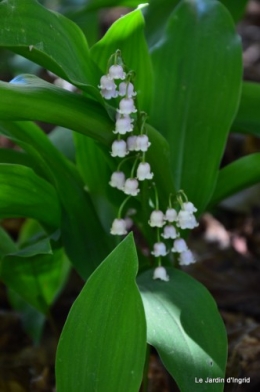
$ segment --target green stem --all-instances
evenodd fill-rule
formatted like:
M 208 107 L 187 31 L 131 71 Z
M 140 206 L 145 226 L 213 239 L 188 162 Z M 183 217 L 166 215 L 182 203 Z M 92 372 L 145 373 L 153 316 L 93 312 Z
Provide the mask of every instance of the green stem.
M 121 218 L 122 211 L 125 205 L 130 198 L 131 196 L 130 194 L 122 203 L 120 207 L 119 208 L 118 214 L 117 217 L 118 219 L 122 219 Z
M 141 389 L 141 392 L 148 392 L 148 375 L 149 371 L 150 353 L 150 347 L 147 343 L 146 356 L 146 358 L 144 367 L 143 372 L 143 377 Z

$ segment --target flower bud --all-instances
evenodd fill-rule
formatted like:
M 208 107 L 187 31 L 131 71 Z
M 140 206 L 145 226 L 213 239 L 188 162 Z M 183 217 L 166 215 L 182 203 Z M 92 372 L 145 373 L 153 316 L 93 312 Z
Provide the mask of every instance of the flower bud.
M 184 239 L 180 238 L 176 239 L 175 239 L 173 248 L 170 250 L 173 252 L 181 253 L 187 250 L 188 250 L 187 244 L 186 243 Z
M 116 134 L 118 133 L 123 135 L 127 133 L 127 132 L 131 132 L 133 130 L 133 126 L 132 124 L 133 120 L 129 117 L 121 117 L 123 118 L 118 118 L 116 121 L 116 128 L 114 132 Z
M 139 184 L 137 180 L 133 178 L 130 178 L 126 180 L 125 183 L 123 190 L 125 194 L 133 196 L 135 196 L 140 192 L 140 188 L 139 190 L 138 187 Z
M 115 140 L 112 145 L 112 150 L 111 155 L 114 157 L 125 157 L 128 153 L 126 146 L 126 142 L 123 140 Z
M 164 215 L 162 211 L 158 210 L 154 210 L 151 214 L 150 216 L 150 220 L 148 222 L 151 227 L 161 227 L 165 224 L 164 219 Z
M 153 279 L 159 279 L 163 281 L 169 281 L 169 276 L 168 276 L 165 268 L 161 266 L 157 267 L 154 271 L 153 275 Z
M 162 235 L 165 239 L 175 239 L 179 236 L 179 232 L 178 234 L 175 227 L 171 225 L 168 225 L 164 227 L 164 231 Z
M 156 257 L 162 256 L 166 256 L 167 255 L 166 246 L 163 242 L 157 242 L 159 243 L 155 243 L 153 247 L 153 251 L 150 253 L 152 254 Z
M 129 114 L 137 112 L 137 110 L 134 105 L 134 102 L 132 98 L 123 98 L 120 102 L 118 112 L 121 114 L 125 115 L 129 115 Z
M 122 190 L 124 186 L 125 182 L 125 174 L 123 172 L 117 171 L 113 173 L 112 174 L 111 179 L 109 183 L 111 186 L 116 188 L 120 190 Z
M 141 162 L 138 166 L 137 171 L 137 176 L 138 180 L 142 181 L 146 179 L 152 179 L 154 174 L 152 172 L 151 174 L 151 169 L 149 163 L 145 162 Z
M 191 251 L 189 250 L 185 250 L 187 251 L 184 251 L 180 254 L 179 259 L 179 264 L 182 265 L 188 265 L 196 262 L 196 261 Z
M 134 87 L 132 83 L 121 82 L 119 85 L 119 95 L 122 96 L 126 96 L 127 98 L 131 98 L 137 94 L 134 90 Z
M 119 79 L 124 80 L 126 75 L 124 71 L 123 72 L 123 67 L 120 65 L 112 65 L 109 69 L 109 77 L 112 79 Z
M 135 150 L 138 151 L 146 152 L 151 144 L 149 141 L 148 136 L 146 135 L 138 135 L 136 141 L 136 146 Z
M 110 232 L 111 234 L 116 235 L 123 235 L 127 234 L 126 225 L 126 223 L 124 219 L 115 219 L 112 224 L 112 226 Z
M 177 220 L 177 212 L 176 210 L 172 208 L 168 208 L 166 211 L 165 216 L 165 220 L 169 222 L 173 222 Z

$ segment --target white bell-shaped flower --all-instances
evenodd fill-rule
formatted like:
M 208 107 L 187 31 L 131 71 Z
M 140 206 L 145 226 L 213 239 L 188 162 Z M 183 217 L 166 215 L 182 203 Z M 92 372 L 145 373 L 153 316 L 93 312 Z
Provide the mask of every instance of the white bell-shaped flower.
M 161 266 L 158 266 L 154 271 L 153 275 L 153 279 L 159 279 L 163 281 L 169 281 L 169 276 L 168 276 L 165 268 Z
M 115 90 L 116 89 L 116 85 L 112 79 L 108 76 L 107 75 L 103 75 L 100 80 L 100 85 L 98 87 L 101 89 L 111 90 Z
M 136 141 L 136 146 L 135 151 L 139 151 L 146 152 L 151 144 L 149 141 L 148 136 L 146 135 L 138 135 Z
M 127 147 L 128 151 L 135 151 L 136 147 L 136 144 L 137 136 L 133 135 L 131 137 L 130 135 L 127 139 Z
M 131 98 L 137 94 L 134 90 L 134 87 L 132 83 L 131 82 L 127 83 L 125 82 L 121 82 L 119 85 L 119 95 L 122 96 L 126 96 L 127 98 Z
M 164 230 L 162 234 L 160 235 L 166 239 L 176 239 L 179 235 L 179 234 L 174 226 L 170 225 L 168 225 L 164 227 Z
M 109 183 L 111 186 L 120 190 L 122 190 L 124 186 L 125 182 L 125 174 L 123 172 L 117 171 L 112 174 L 111 179 Z
M 166 245 L 162 242 L 157 242 L 159 243 L 155 243 L 153 247 L 153 251 L 150 253 L 152 254 L 156 257 L 162 256 L 166 256 L 167 254 Z
M 133 129 L 133 125 L 132 123 L 133 121 L 134 120 L 129 117 L 128 116 L 126 117 L 118 118 L 116 121 L 116 127 L 114 133 L 116 134 L 118 133 L 123 135 L 127 133 L 127 132 L 131 132 Z
M 132 98 L 123 98 L 119 103 L 119 107 L 118 112 L 121 114 L 125 115 L 129 115 L 129 114 L 137 112 L 137 109 L 135 107 L 134 102 Z
M 112 149 L 111 156 L 114 157 L 125 157 L 128 153 L 126 143 L 124 140 L 115 140 L 112 144 Z
M 125 181 L 125 182 L 123 190 L 125 194 L 133 196 L 136 196 L 140 191 L 140 189 L 138 187 L 139 184 L 137 180 L 133 178 L 130 178 Z
M 198 222 L 196 220 L 195 216 L 187 211 L 181 210 L 180 210 L 178 214 L 177 221 L 176 225 L 182 229 L 192 229 L 198 226 Z
M 187 244 L 186 244 L 185 240 L 181 238 L 177 238 L 177 240 L 176 238 L 173 244 L 173 248 L 170 250 L 173 252 L 181 253 L 187 250 L 188 250 Z
M 177 216 L 178 214 L 176 210 L 172 208 L 168 208 L 166 211 L 165 216 L 165 220 L 171 223 L 177 220 Z
M 119 79 L 124 80 L 126 75 L 124 71 L 123 72 L 123 67 L 120 65 L 111 65 L 109 69 L 109 77 L 112 79 Z
M 197 208 L 195 208 L 194 204 L 190 202 L 184 202 L 181 208 L 183 210 L 188 212 L 192 214 L 193 213 L 197 211 Z
M 137 169 L 137 176 L 138 180 L 142 181 L 146 179 L 152 179 L 154 174 L 151 172 L 151 168 L 149 163 L 145 162 L 140 162 Z
M 163 227 L 164 223 L 165 225 L 164 219 L 164 215 L 162 211 L 158 210 L 154 210 L 151 214 L 150 216 L 150 220 L 148 222 L 151 227 Z
M 116 98 L 118 96 L 118 92 L 114 89 L 114 90 L 101 89 L 100 94 L 101 92 L 102 97 L 106 99 Z
M 112 226 L 110 230 L 110 233 L 114 235 L 123 235 L 127 234 L 126 225 L 126 223 L 124 219 L 115 219 L 112 224 Z
M 183 266 L 184 265 L 189 265 L 196 262 L 195 257 L 194 259 L 193 253 L 189 250 L 185 250 L 187 251 L 183 251 L 179 256 L 179 264 Z

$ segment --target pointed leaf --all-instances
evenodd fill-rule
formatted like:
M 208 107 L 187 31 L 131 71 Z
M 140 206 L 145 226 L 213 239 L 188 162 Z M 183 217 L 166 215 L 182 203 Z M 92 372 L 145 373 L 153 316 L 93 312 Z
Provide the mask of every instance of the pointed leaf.
M 18 123 L 4 122 L 0 126 L 0 131 L 14 140 L 26 150 L 34 160 L 44 167 L 46 177 L 55 187 L 61 203 L 63 207 L 62 209 L 61 232 L 65 249 L 71 261 L 79 273 L 85 278 L 89 276 L 111 249 L 111 245 L 106 234 L 99 221 L 88 193 L 84 189 L 84 184 L 79 174 L 74 165 L 63 156 L 52 144 L 48 138 L 36 124 L 25 122 Z M 95 246 L 98 237 L 100 246 Z
M 57 350 L 56 364 L 57 392 L 67 392 L 82 391 L 111 392 L 120 391 L 137 392 L 141 382 L 146 349 L 146 336 L 144 312 L 140 295 L 135 280 L 138 264 L 132 233 L 127 238 L 123 240 L 113 252 L 109 255 L 88 280 L 72 307 L 62 333 Z
M 0 164 L 0 181 L 1 185 L 0 200 L 0 217 L 4 218 L 9 217 L 30 217 L 38 220 L 48 227 L 56 228 L 59 227 L 61 215 L 60 206 L 55 189 L 47 182 L 35 174 L 32 169 L 24 166 L 8 164 Z
M 37 77 L 32 75 L 21 75 L 15 78 L 11 83 L 0 82 L 0 120 L 37 120 L 62 126 L 79 132 L 92 137 L 101 142 L 105 142 L 112 141 L 113 137 L 112 131 L 113 125 L 104 108 L 97 104 L 97 102 L 74 93 L 69 92 L 44 81 Z M 16 110 L 12 110 L 15 106 Z
M 185 273 L 175 269 L 167 268 L 167 272 L 170 278 L 170 282 L 164 282 L 152 279 L 153 272 L 149 270 L 139 276 L 137 280 L 144 304 L 147 323 L 147 342 L 156 348 L 166 368 L 176 381 L 181 391 L 186 392 L 194 391 L 203 392 L 213 391 L 218 392 L 223 390 L 223 383 L 208 384 L 196 382 L 200 377 L 201 379 L 224 377 L 227 352 L 227 341 L 225 328 L 214 301 L 207 290 L 198 282 Z
M 66 282 L 70 269 L 70 265 L 63 249 L 56 249 L 53 254 L 48 240 L 44 239 L 15 253 L 11 254 L 5 256 L 0 265 L 0 276 L 6 285 L 19 294 L 23 299 L 34 307 L 39 311 L 45 314 L 48 312 L 49 307 L 53 302 Z
M 88 46 L 84 35 L 77 25 L 63 16 L 57 13 L 48 10 L 42 6 L 35 0 L 9 0 L 0 2 L 1 25 L 0 36 L 0 47 L 5 47 L 39 64 L 45 68 L 50 70 L 61 77 L 82 88 L 91 81 L 95 86 L 98 82 L 99 73 L 90 58 Z
M 255 184 L 259 183 L 260 179 L 260 153 L 255 153 L 241 158 L 233 162 L 225 167 L 219 171 L 216 187 L 210 203 L 212 206 L 218 203 L 224 199 L 242 190 Z
M 218 1 L 210 0 L 183 0 L 174 10 L 169 19 L 165 34 L 154 48 L 152 54 L 155 77 L 155 91 L 153 105 L 153 109 L 150 114 L 150 121 L 166 138 L 170 144 L 171 154 L 171 166 L 173 171 L 176 188 L 184 190 L 199 210 L 203 210 L 208 202 L 215 185 L 218 167 L 222 156 L 228 132 L 238 105 L 242 71 L 241 52 L 240 40 L 236 34 L 231 17 L 223 6 Z

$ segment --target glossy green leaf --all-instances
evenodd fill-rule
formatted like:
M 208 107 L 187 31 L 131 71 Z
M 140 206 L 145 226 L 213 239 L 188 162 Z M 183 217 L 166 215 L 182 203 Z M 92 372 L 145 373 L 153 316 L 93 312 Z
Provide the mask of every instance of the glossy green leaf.
M 73 140 L 73 136 L 72 131 L 66 128 L 60 127 L 55 127 L 48 135 L 49 140 L 50 140 L 55 147 L 67 158 L 72 161 L 75 161 L 75 148 Z
M 105 109 L 92 100 L 74 93 L 69 92 L 44 81 L 37 77 L 32 75 L 21 75 L 13 80 L 11 83 L 0 82 L 0 120 L 9 120 L 13 121 L 20 120 L 37 120 L 65 127 L 95 138 L 97 140 L 104 143 L 113 140 L 113 124 L 107 115 Z
M 49 307 L 53 302 L 66 282 L 70 269 L 70 265 L 63 249 L 58 249 L 52 252 L 48 239 L 43 239 L 27 247 L 17 251 L 16 253 L 6 255 L 2 260 L 0 266 L 0 276 L 6 285 L 19 294 L 23 299 L 34 307 L 39 311 L 45 314 L 48 312 Z
M 223 390 L 223 383 L 208 384 L 195 382 L 201 377 L 204 381 L 208 378 L 224 377 L 227 353 L 227 341 L 225 328 L 222 320 L 218 312 L 216 304 L 207 290 L 198 282 L 185 273 L 175 269 L 167 268 L 167 272 L 170 278 L 169 283 L 152 279 L 153 272 L 149 270 L 139 276 L 137 280 L 144 304 L 147 323 L 147 342 L 155 347 L 158 352 L 165 367 L 175 380 L 182 392 L 207 392 L 211 391 L 218 392 Z
M 142 11 L 144 15 L 145 21 L 145 33 L 149 47 L 151 48 L 158 43 L 163 36 L 167 23 L 169 17 L 175 7 L 181 0 L 160 0 L 158 3 L 158 0 L 151 0 L 148 7 L 143 8 Z
M 99 72 L 90 58 L 88 46 L 84 35 L 77 25 L 68 19 L 61 15 L 48 10 L 42 6 L 35 0 L 10 0 L 0 2 L 1 25 L 0 36 L 0 47 L 7 48 L 31 60 L 83 89 L 90 82 L 94 85 L 98 84 Z
M 236 112 L 239 100 L 242 70 L 241 51 L 240 41 L 235 31 L 231 17 L 223 6 L 219 2 L 212 0 L 182 0 L 170 16 L 165 33 L 160 41 L 154 48 L 152 52 L 152 57 L 155 74 L 155 91 L 153 105 L 149 120 L 166 138 L 170 144 L 171 158 L 171 164 L 176 188 L 184 190 L 201 212 L 207 204 L 213 191 L 228 132 Z
M 91 276 L 73 305 L 66 322 L 58 345 L 56 361 L 57 392 L 91 391 L 102 392 L 111 392 L 120 391 L 137 392 L 141 382 L 146 349 L 146 333 L 144 312 L 140 294 L 137 288 L 135 280 L 138 267 L 138 262 L 132 234 L 130 233 L 104 261 Z
M 237 132 L 254 134 L 258 136 L 260 135 L 260 113 L 259 109 L 260 91 L 260 85 L 256 83 L 243 82 L 242 88 L 241 99 L 237 114 L 234 121 L 232 128 L 233 131 Z
M 220 0 L 223 4 L 228 10 L 231 14 L 235 22 L 238 22 L 243 16 L 245 12 L 246 7 L 248 3 L 248 0 Z
M 45 176 L 56 188 L 62 206 L 61 233 L 65 249 L 71 261 L 79 273 L 85 278 L 90 275 L 108 253 L 111 249 L 111 245 L 105 232 L 100 223 L 88 193 L 84 189 L 84 184 L 79 174 L 74 165 L 63 156 L 52 144 L 46 135 L 35 124 L 27 122 L 16 123 L 8 122 L 2 122 L 0 125 L 0 131 L 14 140 L 18 144 L 22 146 L 38 164 L 43 166 Z M 99 246 L 96 246 L 97 242 L 97 238 Z
M 0 164 L 0 181 L 1 185 L 0 200 L 0 218 L 15 217 L 30 217 L 38 220 L 46 226 L 50 228 L 55 228 L 59 227 L 61 216 L 60 206 L 56 191 L 50 184 L 35 174 L 32 169 L 24 166 L 8 164 Z
M 140 110 L 150 112 L 152 95 L 153 93 L 153 80 L 152 67 L 147 45 L 144 35 L 144 20 L 140 10 L 136 10 L 118 19 L 113 25 L 112 25 L 103 38 L 94 45 L 91 49 L 91 55 L 94 60 L 97 63 L 104 74 L 107 72 L 107 66 L 110 56 L 115 53 L 117 49 L 121 50 L 122 57 L 129 70 L 133 70 L 135 73 L 135 77 L 134 81 L 136 90 L 138 94 L 137 105 Z
M 260 182 L 260 153 L 254 153 L 256 154 L 251 154 L 235 161 L 220 170 L 215 190 L 211 200 L 211 205 L 214 205 L 233 194 L 253 185 Z

